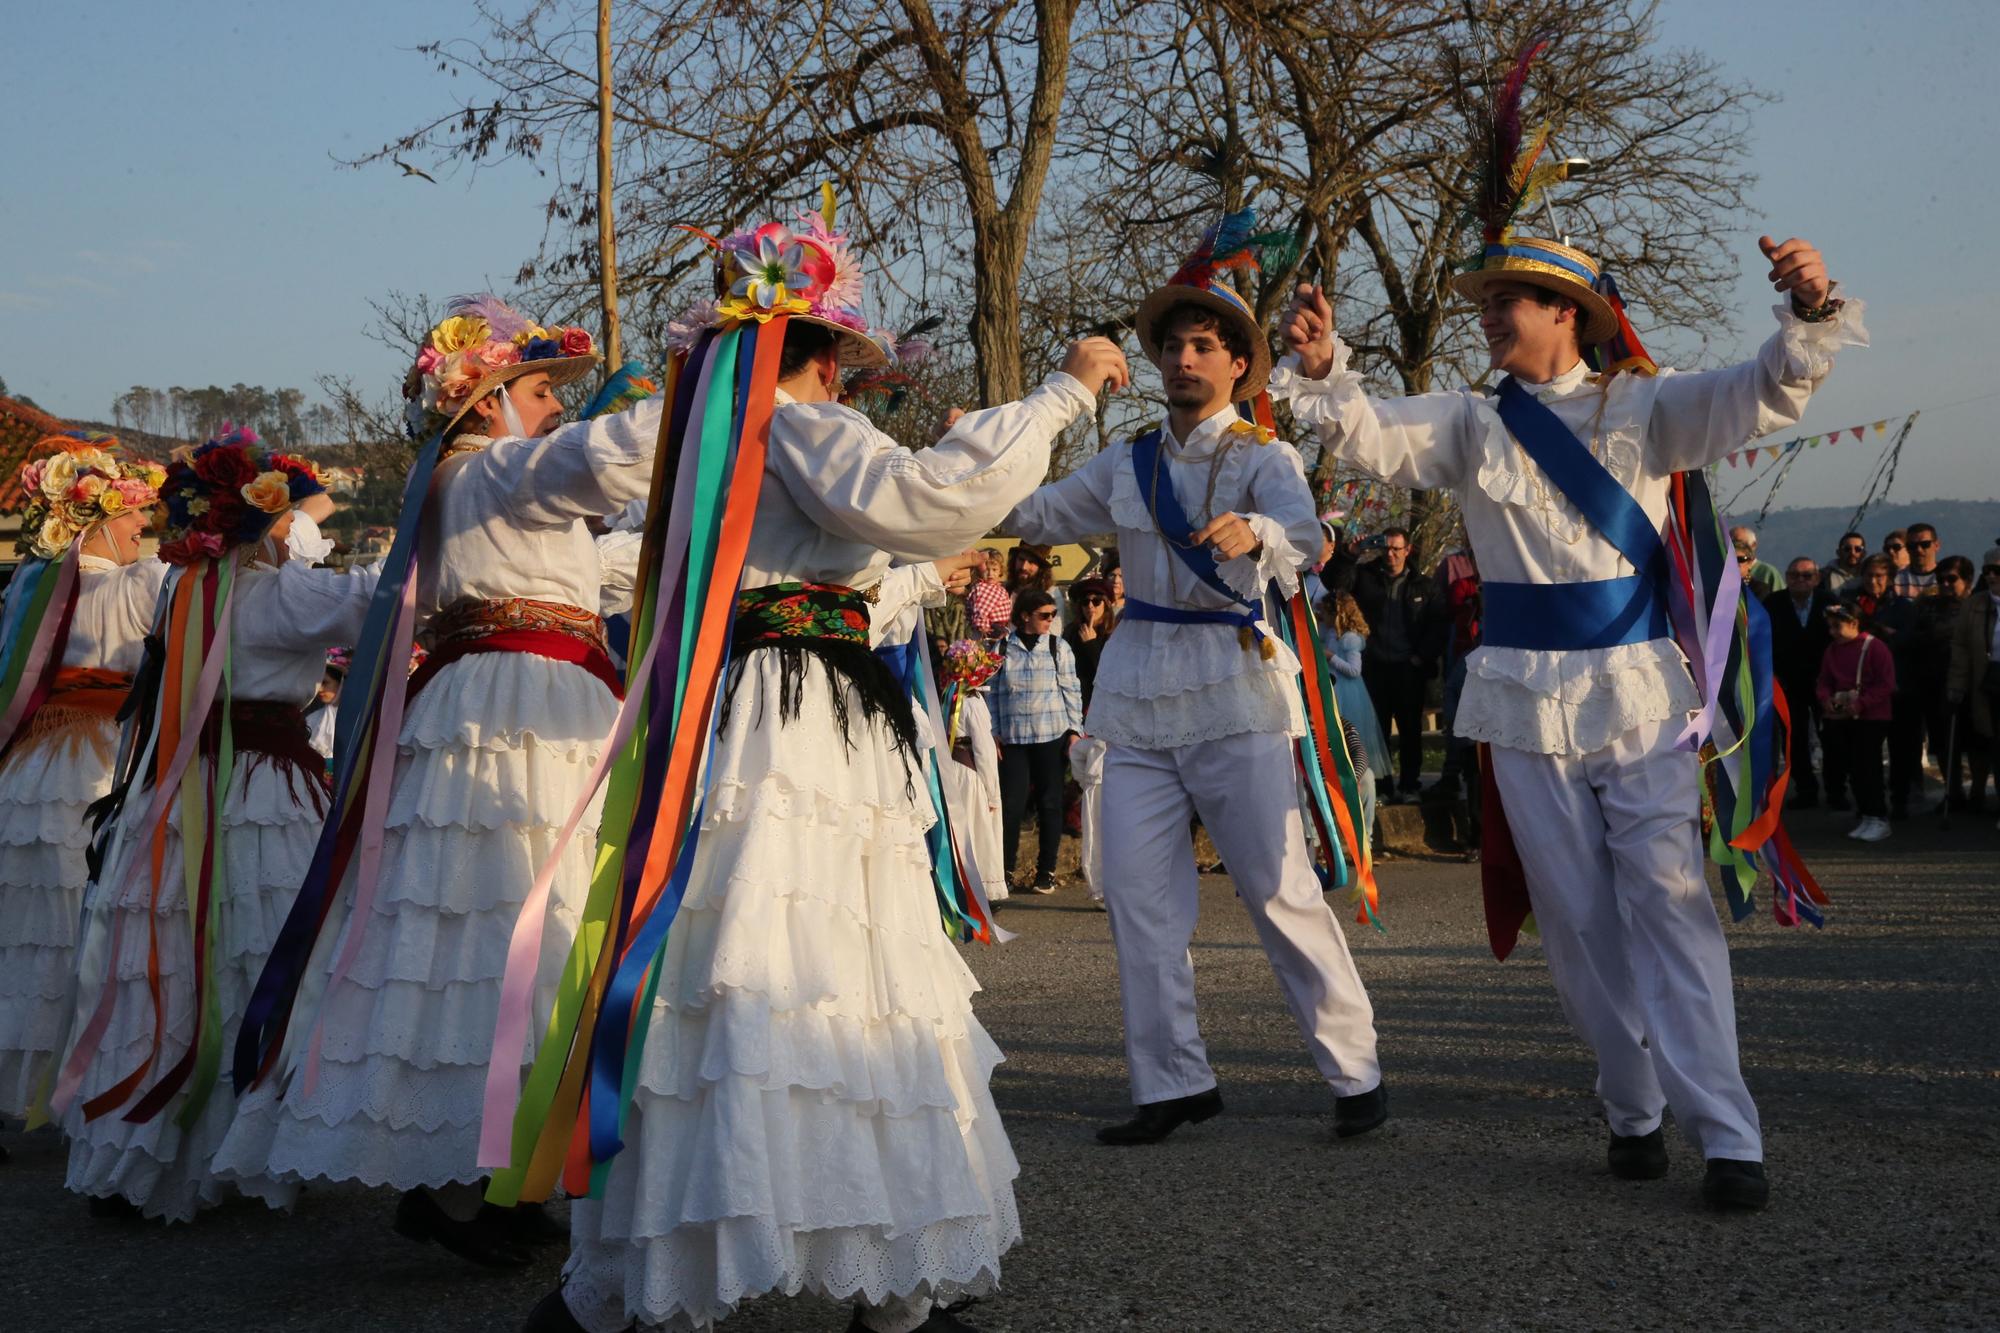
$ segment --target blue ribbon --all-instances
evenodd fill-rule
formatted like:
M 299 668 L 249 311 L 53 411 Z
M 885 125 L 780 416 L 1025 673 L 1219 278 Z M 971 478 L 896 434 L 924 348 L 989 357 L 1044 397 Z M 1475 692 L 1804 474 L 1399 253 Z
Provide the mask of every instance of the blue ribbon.
M 1144 621 L 1173 624 L 1218 624 L 1250 629 L 1259 641 L 1266 637 L 1257 613 L 1249 609 L 1195 609 L 1163 606 L 1128 596 L 1125 608 L 1119 617 L 1123 620 Z
M 1495 243 L 1485 246 L 1483 258 L 1487 260 L 1510 257 L 1527 259 L 1557 267 L 1574 274 L 1587 285 L 1594 285 L 1598 276 L 1584 265 L 1552 251 L 1543 248 Z
M 1642 574 L 1663 575 L 1666 555 L 1657 528 L 1634 499 L 1547 405 L 1543 404 L 1509 375 L 1498 385 L 1496 409 L 1504 424 L 1538 467 L 1600 533 Z

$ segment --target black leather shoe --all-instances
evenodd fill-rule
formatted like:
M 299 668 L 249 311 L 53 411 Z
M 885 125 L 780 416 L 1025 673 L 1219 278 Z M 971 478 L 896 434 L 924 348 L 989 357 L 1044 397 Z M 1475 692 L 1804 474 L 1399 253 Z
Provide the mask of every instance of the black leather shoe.
M 934 1307 L 928 1316 L 912 1333 L 980 1333 L 975 1327 L 961 1320 L 946 1307 Z M 848 1333 L 875 1333 L 864 1321 L 862 1311 L 857 1308 L 848 1327 Z
M 1762 1163 L 1734 1159 L 1708 1158 L 1702 1189 L 1704 1197 L 1712 1206 L 1720 1209 L 1752 1211 L 1762 1209 L 1768 1201 L 1769 1187 Z
M 506 1234 L 503 1224 L 495 1224 L 482 1215 L 471 1221 L 459 1221 L 447 1215 L 427 1190 L 417 1189 L 404 1193 L 399 1201 L 394 1226 L 396 1233 L 417 1241 L 434 1240 L 448 1250 L 476 1264 L 497 1268 L 518 1268 L 530 1262 L 530 1253 Z
M 1336 1137 L 1342 1139 L 1360 1135 L 1379 1127 L 1388 1119 L 1388 1102 L 1385 1084 L 1379 1084 L 1369 1092 L 1336 1098 L 1334 1124 Z
M 1609 1169 L 1614 1176 L 1628 1180 L 1653 1180 L 1663 1178 L 1669 1170 L 1663 1127 L 1658 1127 L 1652 1132 L 1637 1136 L 1623 1136 L 1612 1132 L 1607 1155 Z
M 1161 1142 L 1183 1123 L 1199 1123 L 1220 1114 L 1225 1109 L 1218 1089 L 1212 1088 L 1190 1096 L 1136 1106 L 1134 1118 L 1125 1123 L 1100 1129 L 1096 1136 L 1100 1143 L 1115 1146 L 1134 1146 Z
M 533 1247 L 568 1243 L 569 1235 L 568 1229 L 550 1217 L 542 1203 L 522 1203 L 507 1209 L 491 1204 L 481 1204 L 480 1221 L 519 1245 Z

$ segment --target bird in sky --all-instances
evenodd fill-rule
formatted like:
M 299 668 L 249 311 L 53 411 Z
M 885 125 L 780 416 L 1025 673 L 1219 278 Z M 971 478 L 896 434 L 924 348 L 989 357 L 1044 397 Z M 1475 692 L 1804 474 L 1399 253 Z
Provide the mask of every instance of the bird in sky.
M 434 184 L 437 183 L 434 177 L 422 170 L 404 161 L 399 157 L 392 156 L 392 162 L 401 169 L 405 176 L 417 177 Z

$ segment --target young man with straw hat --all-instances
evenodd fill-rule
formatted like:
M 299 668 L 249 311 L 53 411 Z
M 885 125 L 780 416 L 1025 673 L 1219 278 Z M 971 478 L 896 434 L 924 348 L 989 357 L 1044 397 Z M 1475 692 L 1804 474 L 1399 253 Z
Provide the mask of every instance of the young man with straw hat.
M 1069 476 L 1038 491 L 1009 516 L 1005 529 L 1030 541 L 1067 541 L 1115 529 L 1128 595 L 1119 628 L 1103 649 L 1086 722 L 1087 733 L 1107 743 L 1103 772 L 1103 891 L 1118 959 L 1134 1117 L 1097 1135 L 1106 1145 L 1146 1145 L 1223 1110 L 1197 1022 L 1190 942 L 1199 912 L 1198 879 L 1187 825 L 1198 813 L 1230 870 L 1316 1065 L 1334 1093 L 1334 1130 L 1341 1138 L 1368 1131 L 1387 1118 L 1371 1006 L 1307 850 L 1292 740 L 1306 731 L 1296 678 L 1301 664 L 1263 622 L 1265 593 L 1274 580 L 1288 597 L 1324 539 L 1297 452 L 1239 415 L 1236 405 L 1262 393 L 1272 366 L 1265 334 L 1224 273 L 1245 258 L 1246 217 L 1232 214 L 1173 279 L 1144 299 L 1137 314 L 1138 339 L 1163 380 L 1169 410 L 1162 428 L 1107 448 Z
M 1456 732 L 1491 746 L 1490 795 L 1502 792 L 1536 922 L 1565 1012 L 1599 1057 L 1598 1089 L 1610 1126 L 1609 1168 L 1621 1178 L 1656 1179 L 1668 1169 L 1661 1117 L 1667 1106 L 1709 1162 L 1704 1192 L 1717 1206 L 1760 1207 L 1767 1194 L 1757 1113 L 1740 1074 L 1727 947 L 1703 877 L 1700 762 L 1678 743 L 1703 700 L 1669 629 L 1661 537 L 1676 473 L 1703 467 L 1761 434 L 1795 423 L 1842 345 L 1865 345 L 1860 303 L 1835 300 L 1821 254 L 1806 241 L 1760 242 L 1779 294 L 1778 330 L 1750 362 L 1701 374 L 1652 373 L 1589 255 L 1566 244 L 1514 234 L 1505 221 L 1525 206 L 1509 193 L 1487 220 L 1483 249 L 1453 287 L 1476 306 L 1499 392 L 1464 391 L 1372 400 L 1333 329 L 1331 307 L 1319 287 L 1301 287 L 1282 331 L 1293 352 L 1273 386 L 1340 459 L 1397 485 L 1455 492 L 1484 578 L 1484 645 L 1470 656 Z M 1582 353 L 1624 341 L 1603 375 L 1590 374 Z M 1519 180 L 1510 149 L 1494 178 Z M 1502 957 L 1512 944 L 1517 917 L 1494 942 Z

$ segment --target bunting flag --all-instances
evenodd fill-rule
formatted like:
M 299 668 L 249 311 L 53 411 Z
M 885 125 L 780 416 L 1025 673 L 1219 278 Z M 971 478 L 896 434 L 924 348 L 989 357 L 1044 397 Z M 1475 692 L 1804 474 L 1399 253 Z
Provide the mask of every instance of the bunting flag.
M 594 878 L 551 1017 L 524 1084 L 505 1052 L 524 1049 L 543 919 L 534 897 L 524 907 L 511 942 L 487 1090 L 480 1164 L 496 1168 L 487 1197 L 499 1205 L 547 1197 L 559 1183 L 572 1197 L 601 1190 L 609 1159 L 621 1149 L 625 1116 L 643 1053 L 668 931 L 686 889 L 700 835 L 703 775 L 720 709 L 738 588 L 761 482 L 787 314 L 705 333 L 668 371 L 665 415 L 641 557 L 626 704 L 598 775 L 608 777 Z M 547 866 L 535 889 L 546 896 Z
M 1860 442 L 1871 432 L 1878 436 L 1885 434 L 1896 418 L 1886 418 L 1877 421 L 1841 428 L 1825 433 L 1799 437 L 1774 445 L 1758 444 L 1725 455 L 1726 461 L 1733 467 L 1757 461 L 1760 456 L 1773 459 L 1802 448 L 1810 449 L 1819 447 L 1822 443 L 1830 445 L 1839 442 L 1844 436 Z M 1920 413 L 1914 410 L 1901 420 L 1905 429 L 1912 424 Z

